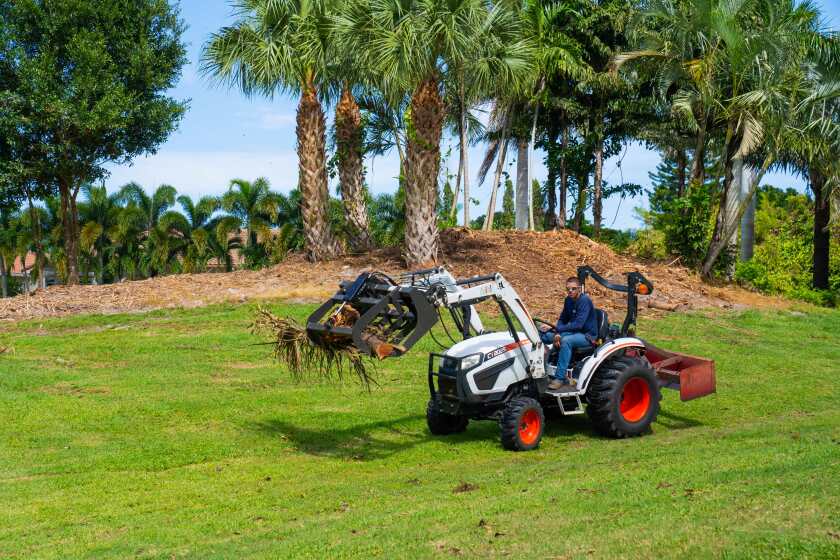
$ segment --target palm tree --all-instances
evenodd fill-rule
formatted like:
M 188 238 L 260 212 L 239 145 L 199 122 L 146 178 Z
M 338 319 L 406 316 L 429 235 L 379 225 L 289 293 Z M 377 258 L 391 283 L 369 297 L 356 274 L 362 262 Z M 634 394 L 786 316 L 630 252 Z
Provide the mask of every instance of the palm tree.
M 364 152 L 364 134 L 361 111 L 349 83 L 345 82 L 342 88 L 341 96 L 335 112 L 335 135 L 340 188 L 345 207 L 350 245 L 355 252 L 364 252 L 371 248 L 372 244 L 365 199 L 363 158 Z
M 676 92 L 671 95 L 673 112 L 697 131 L 697 145 L 692 166 L 692 185 L 702 179 L 703 159 L 710 135 L 718 135 L 723 142 L 722 174 L 724 178 L 715 227 L 702 268 L 703 275 L 709 276 L 720 254 L 735 242 L 737 225 L 749 201 L 740 200 L 742 191 L 748 191 L 751 198 L 757 183 L 777 156 L 796 110 L 799 97 L 808 48 L 820 37 L 817 13 L 809 3 L 796 3 L 792 0 L 778 0 L 771 2 L 729 2 L 725 0 L 688 0 L 676 3 L 659 0 L 652 3 L 641 32 L 641 49 L 618 56 L 615 61 L 617 65 L 635 58 L 653 58 L 658 66 L 657 81 L 663 91 Z M 744 162 L 757 157 L 758 169 L 751 188 L 741 189 Z
M 179 265 L 176 258 L 183 243 L 183 236 L 171 230 L 168 223 L 161 221 L 175 203 L 177 192 L 175 188 L 169 185 L 160 185 L 150 197 L 138 183 L 131 182 L 121 187 L 117 194 L 118 199 L 125 204 L 128 211 L 124 231 L 131 232 L 139 222 L 142 228 L 139 236 L 142 240 L 142 250 L 141 269 L 151 276 L 168 272 Z
M 248 235 L 246 243 L 246 249 L 252 252 L 257 249 L 260 237 L 267 240 L 271 233 L 271 224 L 277 220 L 279 211 L 284 201 L 284 197 L 277 193 L 272 192 L 268 180 L 261 177 L 252 182 L 241 179 L 235 179 L 230 182 L 229 190 L 221 197 L 221 207 L 238 221 L 239 226 L 247 229 Z
M 235 4 L 240 18 L 236 23 L 213 34 L 204 47 L 202 55 L 202 71 L 238 87 L 247 95 L 259 94 L 272 95 L 277 92 L 290 92 L 300 97 L 297 113 L 297 146 L 299 162 L 299 178 L 307 255 L 312 261 L 330 258 L 342 252 L 340 246 L 330 231 L 327 212 L 329 199 L 325 147 L 325 118 L 319 95 L 324 93 L 330 82 L 329 60 L 331 12 L 335 5 L 330 0 L 302 0 L 283 2 L 272 0 L 237 0 Z
M 517 34 L 518 28 L 506 4 L 495 4 L 481 0 L 456 0 L 449 2 L 430 0 L 411 0 L 404 2 L 392 2 L 388 0 L 351 2 L 339 17 L 338 28 L 348 47 L 362 55 L 365 68 L 378 78 L 377 86 L 384 91 L 412 93 L 409 114 L 405 178 L 406 204 L 405 255 L 408 266 L 421 266 L 437 260 L 436 200 L 440 161 L 440 142 L 446 113 L 440 87 L 448 73 L 464 67 L 472 60 L 477 61 L 472 71 L 480 80 L 516 83 L 528 69 L 527 46 Z M 481 35 L 481 43 L 475 40 L 477 29 L 493 30 Z
M 80 245 L 82 250 L 96 259 L 96 282 L 102 284 L 104 280 L 106 254 L 112 251 L 114 247 L 111 238 L 122 214 L 122 209 L 120 205 L 121 196 L 117 193 L 109 195 L 104 185 L 97 187 L 90 184 L 84 184 L 81 189 L 84 201 L 79 204 L 79 220 L 82 225 L 80 232 Z
M 182 239 L 183 272 L 199 272 L 204 270 L 211 255 L 210 244 L 210 239 L 216 234 L 211 227 L 211 219 L 215 211 L 219 209 L 221 205 L 219 198 L 211 196 L 202 197 L 196 204 L 187 194 L 176 197 L 182 212 L 169 211 L 162 216 L 160 220 L 163 229 Z

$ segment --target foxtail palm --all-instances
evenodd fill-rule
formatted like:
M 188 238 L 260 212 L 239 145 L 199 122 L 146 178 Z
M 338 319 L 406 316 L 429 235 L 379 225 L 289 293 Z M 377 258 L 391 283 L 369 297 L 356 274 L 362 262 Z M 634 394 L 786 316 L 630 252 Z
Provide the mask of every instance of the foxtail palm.
M 341 253 L 341 248 L 330 230 L 327 211 L 329 198 L 326 165 L 325 139 L 326 129 L 324 113 L 319 97 L 329 83 L 329 48 L 331 12 L 335 4 L 328 0 L 294 0 L 286 2 L 271 0 L 237 0 L 234 4 L 240 17 L 234 25 L 223 28 L 211 36 L 202 53 L 203 72 L 239 88 L 247 95 L 259 94 L 272 95 L 277 92 L 290 92 L 300 96 L 297 112 L 297 147 L 299 162 L 299 181 L 307 256 L 313 260 L 325 259 Z
M 240 227 L 246 228 L 248 233 L 246 246 L 252 250 L 258 244 L 260 236 L 267 238 L 270 233 L 271 223 L 277 219 L 282 203 L 283 196 L 270 190 L 270 184 L 266 178 L 261 177 L 252 182 L 241 179 L 235 179 L 230 182 L 229 190 L 221 197 L 221 207 L 239 221 Z

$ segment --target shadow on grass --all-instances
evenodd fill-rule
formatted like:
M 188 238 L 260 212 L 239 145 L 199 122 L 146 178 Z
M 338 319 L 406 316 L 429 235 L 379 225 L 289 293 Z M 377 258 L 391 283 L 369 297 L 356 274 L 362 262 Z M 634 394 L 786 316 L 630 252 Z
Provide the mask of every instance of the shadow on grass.
M 703 423 L 697 420 L 678 415 L 671 412 L 665 411 L 660 409 L 656 423 L 661 425 L 671 430 L 681 430 L 696 427 L 703 426 Z
M 290 423 L 278 418 L 271 419 L 253 424 L 257 430 L 269 436 L 286 440 L 298 450 L 306 454 L 339 458 L 348 460 L 363 461 L 382 459 L 437 438 L 428 432 L 423 421 L 422 430 L 418 433 L 415 427 L 407 428 L 407 424 L 416 424 L 418 420 L 426 420 L 423 415 L 408 415 L 403 417 L 375 422 L 357 424 L 344 428 L 325 427 L 321 429 Z M 487 431 L 471 425 L 465 433 L 446 437 L 447 441 L 454 442 L 487 438 Z

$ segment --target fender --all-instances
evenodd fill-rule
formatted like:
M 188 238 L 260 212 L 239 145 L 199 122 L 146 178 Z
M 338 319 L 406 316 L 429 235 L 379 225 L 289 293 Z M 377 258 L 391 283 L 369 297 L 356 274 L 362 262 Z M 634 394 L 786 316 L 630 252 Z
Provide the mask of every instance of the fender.
M 625 337 L 612 340 L 607 342 L 598 347 L 593 354 L 584 361 L 578 378 L 578 387 L 580 392 L 585 393 L 592 375 L 598 368 L 604 362 L 617 352 L 630 348 L 638 348 L 644 351 L 645 345 L 643 341 L 637 338 L 631 337 Z

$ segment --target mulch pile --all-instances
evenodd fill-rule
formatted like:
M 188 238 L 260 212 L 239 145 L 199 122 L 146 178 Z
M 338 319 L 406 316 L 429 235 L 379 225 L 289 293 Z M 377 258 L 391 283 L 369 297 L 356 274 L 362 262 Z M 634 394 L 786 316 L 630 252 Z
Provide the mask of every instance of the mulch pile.
M 778 305 L 783 302 L 731 287 L 716 287 L 703 283 L 696 273 L 677 264 L 642 263 L 614 252 L 609 248 L 571 231 L 549 232 L 483 232 L 456 228 L 441 232 L 441 260 L 458 278 L 500 272 L 511 282 L 533 314 L 553 320 L 563 304 L 565 278 L 576 273 L 577 266 L 588 264 L 605 277 L 624 284 L 623 273 L 639 270 L 654 283 L 654 294 L 642 297 L 642 313 L 647 306 L 659 311 L 678 311 L 692 308 Z M 240 302 L 269 299 L 284 299 L 296 302 L 319 302 L 335 292 L 340 279 L 354 279 L 362 271 L 377 270 L 396 276 L 405 271 L 398 249 L 382 249 L 363 255 L 349 256 L 323 263 L 309 263 L 300 255 L 292 255 L 279 265 L 265 270 L 176 275 L 100 286 L 54 286 L 28 296 L 0 299 L 0 320 L 19 320 L 84 313 L 111 313 L 182 307 L 195 307 L 227 301 Z M 603 289 L 591 280 L 586 287 L 598 306 L 605 309 L 618 320 L 623 314 L 626 299 L 621 294 Z

